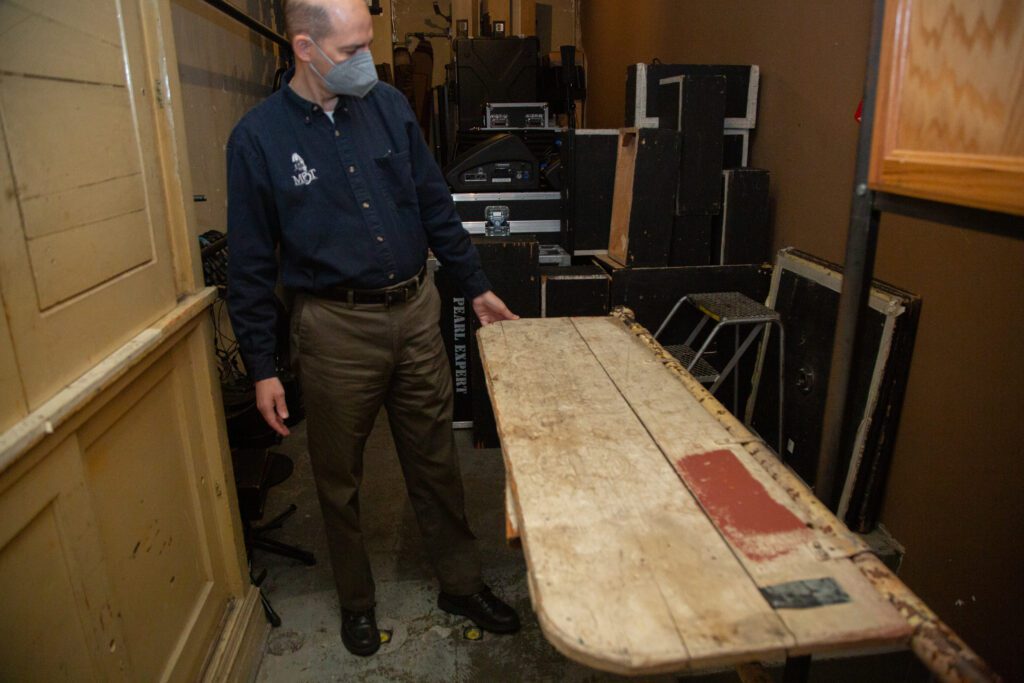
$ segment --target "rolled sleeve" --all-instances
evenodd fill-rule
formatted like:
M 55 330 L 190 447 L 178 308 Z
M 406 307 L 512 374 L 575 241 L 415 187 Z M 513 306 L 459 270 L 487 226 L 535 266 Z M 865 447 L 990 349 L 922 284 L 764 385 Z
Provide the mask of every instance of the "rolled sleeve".
M 254 382 L 276 376 L 276 310 L 274 296 L 278 267 L 276 251 L 279 239 L 279 226 L 267 169 L 259 151 L 241 124 L 233 132 L 227 146 L 228 192 L 228 285 L 226 298 L 230 320 L 246 367 Z

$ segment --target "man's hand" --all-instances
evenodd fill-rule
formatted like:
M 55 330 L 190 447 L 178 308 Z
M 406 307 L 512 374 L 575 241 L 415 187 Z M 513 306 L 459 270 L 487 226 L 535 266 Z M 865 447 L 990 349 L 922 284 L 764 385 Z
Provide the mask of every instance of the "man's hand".
M 258 410 L 270 427 L 281 436 L 288 436 L 290 431 L 283 421 L 290 416 L 285 401 L 285 392 L 282 384 L 276 376 L 255 382 L 256 403 Z
M 489 291 L 473 299 L 472 304 L 473 309 L 479 320 L 482 326 L 486 326 L 492 323 L 504 320 L 518 320 L 519 316 L 511 312 L 501 299 L 496 296 L 492 291 Z

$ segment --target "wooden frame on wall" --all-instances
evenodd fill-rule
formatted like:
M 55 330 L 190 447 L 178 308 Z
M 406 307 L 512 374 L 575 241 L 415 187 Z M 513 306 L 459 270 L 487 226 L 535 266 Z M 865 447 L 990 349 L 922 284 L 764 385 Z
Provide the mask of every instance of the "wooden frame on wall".
M 1024 216 L 1024 69 L 1024 22 L 1014 22 L 1006 12 L 985 3 L 958 0 L 930 3 L 895 0 L 886 3 L 868 186 L 875 190 Z

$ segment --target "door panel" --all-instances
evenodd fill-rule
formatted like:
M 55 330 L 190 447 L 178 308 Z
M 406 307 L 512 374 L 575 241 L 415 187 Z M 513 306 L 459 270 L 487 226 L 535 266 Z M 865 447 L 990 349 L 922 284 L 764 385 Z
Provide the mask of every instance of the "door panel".
M 107 0 L 30 2 L 26 0 L 6 0 L 0 7 L 0 30 L 5 30 L 1 53 L 5 66 L 0 75 L 0 114 L 3 155 L 0 159 L 0 214 L 17 217 L 0 225 L 0 278 L 29 410 L 36 409 L 51 396 L 175 305 L 175 283 L 167 229 L 168 210 L 160 172 L 156 122 L 158 99 L 151 86 L 138 3 Z
M 84 488 L 80 457 L 76 441 L 72 436 L 61 443 L 39 464 L 18 480 L 16 485 L 0 492 L 0 586 L 4 586 L 4 607 L 8 618 L 0 620 L 0 659 L 4 680 L 88 681 L 121 680 L 129 664 L 119 616 L 110 595 L 89 502 Z
M 209 644 L 211 631 L 227 603 L 226 585 L 214 582 L 210 544 L 213 540 L 205 529 L 196 486 L 193 460 L 194 444 L 190 444 L 181 382 L 175 376 L 189 366 L 175 366 L 173 354 L 161 360 L 89 421 L 80 431 L 86 482 L 91 495 L 109 575 L 124 622 L 138 680 L 157 680 L 172 675 L 179 665 L 189 669 L 196 664 L 195 648 Z

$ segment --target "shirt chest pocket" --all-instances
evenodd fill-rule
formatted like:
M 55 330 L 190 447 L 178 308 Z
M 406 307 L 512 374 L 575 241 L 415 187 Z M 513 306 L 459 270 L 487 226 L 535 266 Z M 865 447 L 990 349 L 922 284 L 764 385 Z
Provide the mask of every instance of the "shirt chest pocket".
M 416 206 L 418 204 L 416 188 L 412 173 L 410 158 L 408 151 L 407 152 L 391 153 L 375 159 L 377 169 L 385 187 L 398 207 Z

